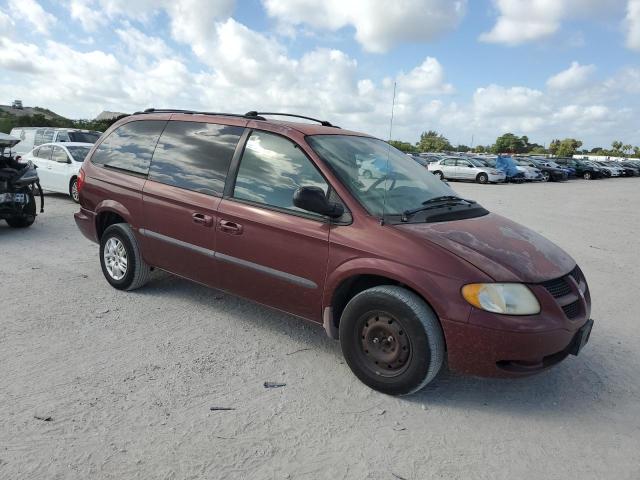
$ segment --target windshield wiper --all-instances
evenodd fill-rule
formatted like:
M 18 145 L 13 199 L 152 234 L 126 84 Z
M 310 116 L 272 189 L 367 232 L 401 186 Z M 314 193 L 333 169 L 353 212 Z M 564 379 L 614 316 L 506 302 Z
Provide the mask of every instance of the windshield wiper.
M 440 196 L 432 198 L 423 202 L 422 201 L 422 205 L 426 205 L 440 202 L 452 200 L 459 201 L 463 201 L 467 202 L 471 204 L 476 203 L 475 201 L 471 200 L 464 199 L 460 197 L 451 195 L 443 195 L 445 196 Z
M 469 207 L 477 203 L 475 201 L 461 198 L 461 197 L 450 195 L 445 195 L 432 198 L 423 202 L 421 207 L 417 207 L 413 209 L 405 210 L 400 220 L 404 222 L 408 221 L 408 217 L 420 212 L 439 208 L 447 206 L 453 206 L 461 202 L 466 202 Z

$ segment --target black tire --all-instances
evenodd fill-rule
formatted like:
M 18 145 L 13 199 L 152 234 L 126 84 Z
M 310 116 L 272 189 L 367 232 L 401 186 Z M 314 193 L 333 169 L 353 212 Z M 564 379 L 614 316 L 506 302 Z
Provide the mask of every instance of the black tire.
M 441 181 L 445 179 L 444 174 L 440 171 L 437 171 L 433 172 Z
M 443 333 L 438 318 L 431 308 L 416 294 L 401 287 L 385 285 L 371 288 L 360 293 L 351 299 L 342 314 L 339 326 L 339 335 L 342 351 L 346 361 L 356 376 L 364 383 L 371 388 L 390 395 L 402 395 L 414 393 L 422 388 L 435 378 L 443 363 L 445 346 Z
M 9 226 L 13 228 L 26 228 L 30 226 L 35 222 L 36 214 L 36 203 L 35 198 L 32 192 L 27 193 L 28 203 L 25 207 L 23 211 L 23 215 L 6 219 Z
M 591 172 L 587 171 L 583 173 L 583 178 L 586 180 L 591 180 L 593 178 Z
M 73 177 L 70 182 L 69 187 L 69 194 L 71 198 L 74 202 L 79 204 L 80 203 L 78 190 L 77 189 L 77 177 Z
M 366 179 L 372 179 L 373 177 L 372 172 L 368 170 L 364 170 L 366 171 L 363 171 L 363 177 Z
M 476 180 L 478 183 L 483 184 L 487 184 L 489 180 L 488 175 L 485 173 L 481 173 L 477 175 Z
M 141 287 L 148 282 L 151 270 L 148 264 L 143 259 L 136 239 L 132 229 L 127 223 L 118 223 L 108 227 L 103 234 L 100 240 L 100 261 L 103 273 L 107 281 L 115 288 L 121 290 L 133 290 Z M 123 247 L 126 254 L 126 267 L 123 269 L 118 268 L 118 273 L 125 272 L 121 279 L 119 274 L 110 273 L 105 261 L 105 248 L 111 239 L 115 239 L 114 244 L 120 243 Z M 112 268 L 112 272 L 117 271 Z
M 542 181 L 545 182 L 549 182 L 551 179 L 551 174 L 550 176 L 549 172 L 542 172 Z

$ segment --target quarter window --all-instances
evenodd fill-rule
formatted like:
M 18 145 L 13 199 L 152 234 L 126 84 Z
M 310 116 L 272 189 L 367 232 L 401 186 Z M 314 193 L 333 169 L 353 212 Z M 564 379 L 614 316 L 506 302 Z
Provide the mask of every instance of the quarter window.
M 245 131 L 243 127 L 194 122 L 170 121 L 164 130 L 156 147 L 151 164 L 149 175 L 150 180 L 210 195 L 221 195 L 223 191 L 228 168 L 241 135 Z
M 313 186 L 320 187 L 326 194 L 328 190 L 328 184 L 308 158 L 294 143 L 278 135 L 260 131 L 254 131 L 248 139 L 240 164 L 234 190 L 234 197 L 240 199 L 299 212 L 310 213 L 293 206 L 293 194 L 299 188 L 305 186 Z
M 167 121 L 155 120 L 145 120 L 126 123 L 115 130 L 98 146 L 91 158 L 92 163 L 106 166 L 138 174 L 147 175 L 152 155 L 161 132 Z

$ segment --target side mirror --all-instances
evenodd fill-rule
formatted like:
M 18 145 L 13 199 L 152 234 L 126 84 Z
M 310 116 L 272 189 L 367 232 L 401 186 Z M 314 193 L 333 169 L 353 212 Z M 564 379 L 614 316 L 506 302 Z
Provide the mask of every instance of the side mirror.
M 298 208 L 322 215 L 332 218 L 338 218 L 344 214 L 344 207 L 340 204 L 328 201 L 323 190 L 318 187 L 308 186 L 299 188 L 294 192 L 293 199 L 293 204 Z

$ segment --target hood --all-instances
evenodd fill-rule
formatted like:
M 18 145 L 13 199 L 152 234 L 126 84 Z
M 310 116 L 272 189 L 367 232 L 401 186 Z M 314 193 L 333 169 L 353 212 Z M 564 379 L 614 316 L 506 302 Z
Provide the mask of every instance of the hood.
M 541 235 L 523 226 L 496 214 L 491 213 L 485 216 L 469 219 L 436 223 L 402 224 L 397 227 L 422 240 L 436 244 L 464 259 L 497 281 L 513 282 L 537 283 L 567 275 L 575 266 L 575 261 L 563 250 Z

